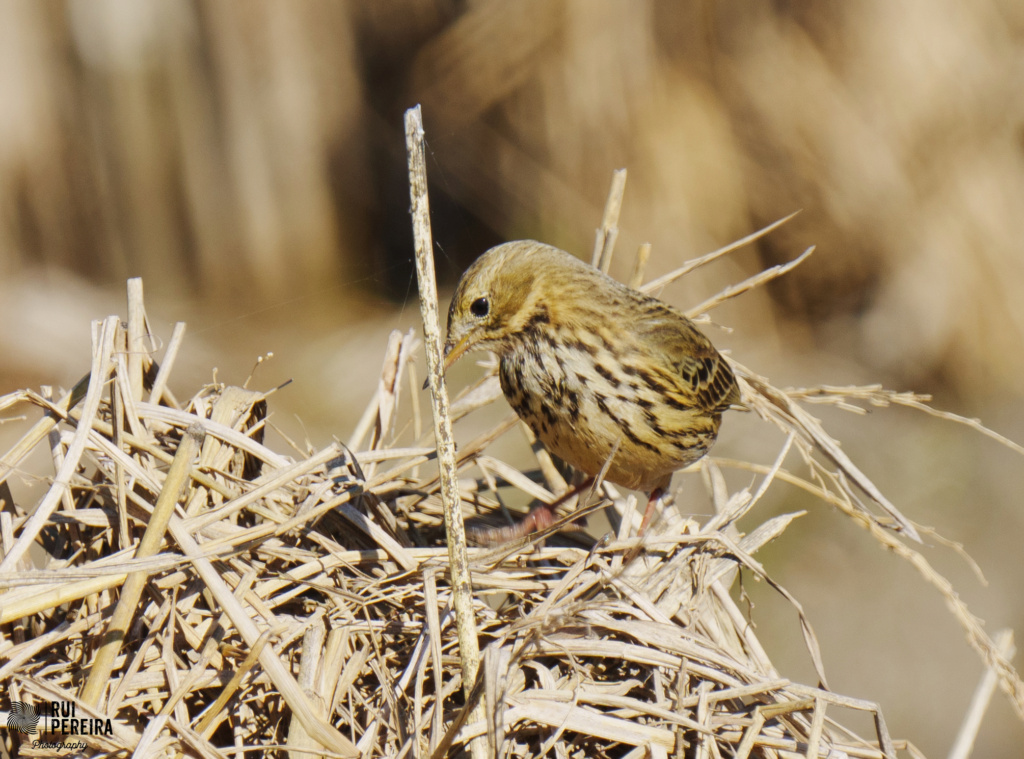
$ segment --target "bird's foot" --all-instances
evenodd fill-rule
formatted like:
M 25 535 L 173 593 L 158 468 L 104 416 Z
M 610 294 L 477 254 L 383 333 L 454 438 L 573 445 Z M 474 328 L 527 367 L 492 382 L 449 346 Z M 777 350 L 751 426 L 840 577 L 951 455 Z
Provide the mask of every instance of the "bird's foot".
M 534 508 L 517 524 L 503 527 L 485 528 L 471 528 L 467 530 L 468 535 L 476 542 L 482 545 L 492 546 L 517 540 L 548 529 L 558 521 L 556 510 L 561 504 L 584 491 L 592 482 L 594 478 L 589 478 L 578 486 L 568 491 L 550 504 L 542 503 Z M 571 523 L 572 529 L 582 529 L 586 525 L 585 517 Z

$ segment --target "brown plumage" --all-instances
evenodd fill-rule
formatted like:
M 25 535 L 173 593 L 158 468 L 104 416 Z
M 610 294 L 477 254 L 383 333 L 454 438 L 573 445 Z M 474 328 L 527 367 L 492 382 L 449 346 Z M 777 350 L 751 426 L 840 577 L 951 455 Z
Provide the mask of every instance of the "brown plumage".
M 501 388 L 510 404 L 550 452 L 588 475 L 597 475 L 615 449 L 605 479 L 624 487 L 652 493 L 643 525 L 649 521 L 655 499 L 668 484 L 672 473 L 705 455 L 716 439 L 722 412 L 740 399 L 732 370 L 703 333 L 677 309 L 622 284 L 562 250 L 534 241 L 514 241 L 490 249 L 472 264 L 459 281 L 449 310 L 445 369 L 470 350 L 492 350 L 499 356 Z

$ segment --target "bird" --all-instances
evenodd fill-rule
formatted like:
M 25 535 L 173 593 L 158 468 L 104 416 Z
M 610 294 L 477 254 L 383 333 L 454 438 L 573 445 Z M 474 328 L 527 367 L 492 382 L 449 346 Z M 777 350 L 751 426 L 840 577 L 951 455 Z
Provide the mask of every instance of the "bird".
M 671 305 L 633 289 L 559 248 L 532 240 L 518 240 L 487 249 L 460 277 L 450 305 L 443 356 L 443 372 L 470 351 L 491 351 L 497 356 L 500 385 L 506 400 L 549 452 L 591 478 L 602 472 L 606 481 L 649 495 L 639 534 L 643 534 L 674 472 L 704 457 L 716 440 L 723 412 L 741 402 L 735 376 L 727 361 L 691 320 Z M 554 522 L 554 512 L 527 517 L 528 532 Z

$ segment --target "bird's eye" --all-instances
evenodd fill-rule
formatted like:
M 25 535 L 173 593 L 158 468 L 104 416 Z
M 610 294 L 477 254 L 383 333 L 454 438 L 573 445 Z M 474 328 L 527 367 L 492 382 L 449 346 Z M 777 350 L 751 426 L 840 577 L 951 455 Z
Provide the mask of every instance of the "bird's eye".
M 489 300 L 485 297 L 479 297 L 470 304 L 470 311 L 474 316 L 482 318 L 488 315 L 490 308 Z

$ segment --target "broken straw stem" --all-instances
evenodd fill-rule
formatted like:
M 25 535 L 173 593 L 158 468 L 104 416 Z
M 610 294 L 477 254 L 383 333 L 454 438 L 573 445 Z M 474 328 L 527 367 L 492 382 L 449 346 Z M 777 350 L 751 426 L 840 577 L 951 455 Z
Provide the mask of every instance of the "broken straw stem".
M 433 406 L 434 427 L 440 473 L 440 488 L 444 513 L 451 578 L 451 584 L 462 668 L 462 687 L 467 703 L 471 696 L 479 669 L 480 654 L 473 608 L 472 587 L 458 484 L 454 442 L 449 411 L 449 402 L 443 372 L 442 354 L 425 163 L 424 135 L 420 108 L 418 104 L 405 112 L 405 121 L 414 245 L 429 381 Z M 473 756 L 486 756 L 486 743 L 477 739 L 472 744 Z M 482 710 L 478 707 L 473 714 L 473 720 L 482 719 Z

